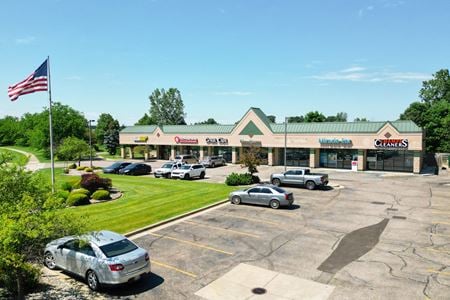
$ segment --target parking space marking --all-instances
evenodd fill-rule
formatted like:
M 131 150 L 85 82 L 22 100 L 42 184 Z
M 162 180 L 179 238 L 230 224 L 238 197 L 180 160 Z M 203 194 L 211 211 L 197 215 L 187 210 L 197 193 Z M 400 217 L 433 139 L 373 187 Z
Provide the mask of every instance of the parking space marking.
M 450 211 L 435 211 L 437 212 L 432 211 L 431 213 L 433 214 L 437 214 L 450 215 Z
M 432 273 L 434 273 L 440 275 L 446 276 L 450 276 L 450 272 L 440 271 L 432 269 L 428 269 L 427 272 Z
M 191 277 L 196 278 L 197 278 L 197 275 L 194 274 L 177 268 L 173 266 L 169 265 L 153 260 L 151 260 L 151 263 L 165 268 L 173 270 Z
M 431 235 L 435 236 L 439 236 L 450 237 L 450 235 L 446 234 L 435 233 L 431 233 Z
M 198 243 L 196 243 L 189 241 L 176 238 L 170 236 L 162 235 L 154 233 L 149 233 L 147 234 L 152 235 L 154 236 L 172 240 L 183 243 L 191 245 L 197 247 L 201 248 L 206 249 L 224 254 L 231 255 L 233 255 L 233 253 L 208 246 Z
M 199 226 L 201 226 L 215 229 L 229 232 L 240 235 L 247 236 L 259 239 L 260 237 L 257 235 L 243 232 L 230 229 L 227 229 L 210 225 L 196 222 L 190 221 L 185 221 L 187 220 L 183 221 L 183 222 Z
M 275 214 L 285 216 L 292 218 L 296 218 L 296 216 L 292 213 L 285 212 L 278 210 L 271 209 L 269 210 L 267 208 L 251 207 L 253 208 L 259 212 L 260 211 L 271 211 L 269 212 Z
M 279 223 L 268 221 L 252 218 L 240 216 L 238 216 L 231 214 L 218 214 L 220 215 L 229 217 L 234 218 L 242 219 L 259 223 L 263 223 L 268 224 L 274 226 L 281 226 L 281 224 Z

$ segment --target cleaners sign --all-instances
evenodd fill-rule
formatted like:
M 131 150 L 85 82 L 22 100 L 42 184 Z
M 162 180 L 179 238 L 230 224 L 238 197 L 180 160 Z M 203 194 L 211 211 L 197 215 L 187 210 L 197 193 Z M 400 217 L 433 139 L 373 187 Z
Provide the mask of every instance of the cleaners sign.
M 407 149 L 409 144 L 408 139 L 376 139 L 375 138 L 374 143 L 375 148 L 400 148 Z

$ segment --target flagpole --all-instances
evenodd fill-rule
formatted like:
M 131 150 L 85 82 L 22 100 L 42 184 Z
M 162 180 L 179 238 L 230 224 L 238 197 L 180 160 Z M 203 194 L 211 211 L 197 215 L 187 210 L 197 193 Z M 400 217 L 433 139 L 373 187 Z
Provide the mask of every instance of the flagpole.
M 51 175 L 52 193 L 56 192 L 55 191 L 55 182 L 54 167 L 54 163 L 53 142 L 53 138 L 52 117 L 52 107 L 51 88 L 50 67 L 50 60 L 48 55 L 47 62 L 48 82 L 49 105 L 49 120 L 50 140 L 50 147 L 51 167 Z

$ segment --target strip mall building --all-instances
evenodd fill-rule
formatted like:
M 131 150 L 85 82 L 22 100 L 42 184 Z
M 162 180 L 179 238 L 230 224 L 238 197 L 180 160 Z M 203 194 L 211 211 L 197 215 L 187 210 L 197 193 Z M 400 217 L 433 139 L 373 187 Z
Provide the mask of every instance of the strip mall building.
M 164 125 L 132 126 L 124 128 L 120 133 L 121 154 L 124 159 L 127 155 L 133 159 L 133 148 L 143 145 L 145 159 L 151 155 L 159 159 L 169 159 L 178 154 L 193 154 L 200 158 L 209 155 L 222 155 L 229 163 L 238 163 L 245 148 L 252 145 L 260 147 L 262 163 L 269 165 L 284 165 L 284 154 L 286 142 L 286 161 L 288 166 L 336 168 L 341 169 L 351 169 L 353 164 L 359 170 L 373 170 L 411 172 L 418 173 L 421 169 L 423 145 L 423 130 L 411 121 L 359 122 L 292 123 L 284 124 L 271 123 L 267 116 L 258 108 L 250 108 L 238 123 L 231 125 Z

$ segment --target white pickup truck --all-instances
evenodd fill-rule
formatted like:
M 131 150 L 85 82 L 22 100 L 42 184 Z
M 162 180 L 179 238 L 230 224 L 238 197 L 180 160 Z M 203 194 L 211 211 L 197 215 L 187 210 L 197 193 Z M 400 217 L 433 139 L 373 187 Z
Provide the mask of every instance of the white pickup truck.
M 304 185 L 307 189 L 312 190 L 320 186 L 322 187 L 328 184 L 328 174 L 317 174 L 311 173 L 310 169 L 293 169 L 287 171 L 283 173 L 279 173 L 271 174 L 270 180 L 273 185 L 279 186 L 283 184 L 288 185 Z

